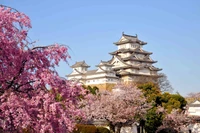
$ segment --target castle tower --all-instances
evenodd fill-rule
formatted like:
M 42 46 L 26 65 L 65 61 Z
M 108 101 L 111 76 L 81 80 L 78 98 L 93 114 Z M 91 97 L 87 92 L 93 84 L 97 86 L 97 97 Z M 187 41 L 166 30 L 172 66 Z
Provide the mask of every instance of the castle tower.
M 115 51 L 110 53 L 113 56 L 109 63 L 113 65 L 113 70 L 115 70 L 117 74 L 121 79 L 123 81 L 127 82 L 131 81 L 135 81 L 140 78 L 143 77 L 150 77 L 155 78 L 159 77 L 158 73 L 157 72 L 161 70 L 163 70 L 153 66 L 153 64 L 157 62 L 151 59 L 150 56 L 153 53 L 143 50 L 143 48 L 142 47 L 148 43 L 139 40 L 137 35 L 135 36 L 129 35 L 122 33 L 122 36 L 119 41 L 114 43 L 118 48 L 119 49 Z
M 118 42 L 113 43 L 119 48 L 115 51 L 110 53 L 112 55 L 112 59 L 108 61 L 102 61 L 97 65 L 97 69 L 93 70 L 86 70 L 91 66 L 89 66 L 84 62 L 86 61 L 77 62 L 73 65 L 71 66 L 73 69 L 72 73 L 68 75 L 67 76 L 69 80 L 73 80 L 78 81 L 86 85 L 95 86 L 102 90 L 110 90 L 114 85 L 120 81 L 127 82 L 138 82 L 146 80 L 150 81 L 155 80 L 161 76 L 158 73 L 158 71 L 163 70 L 153 66 L 153 64 L 157 62 L 157 61 L 152 60 L 150 56 L 153 53 L 143 50 L 143 46 L 147 44 L 147 43 L 140 40 L 139 40 L 137 34 L 136 36 L 128 35 L 123 33 L 121 37 Z

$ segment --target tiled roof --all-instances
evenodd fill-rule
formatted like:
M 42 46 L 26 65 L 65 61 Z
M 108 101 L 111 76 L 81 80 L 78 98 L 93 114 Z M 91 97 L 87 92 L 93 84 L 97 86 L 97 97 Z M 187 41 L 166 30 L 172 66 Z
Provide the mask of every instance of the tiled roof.
M 160 75 L 152 75 L 142 74 L 129 72 L 125 71 L 120 71 L 122 72 L 118 72 L 117 75 L 125 76 L 126 75 L 130 75 L 141 76 L 154 77 L 160 77 Z
M 83 73 L 79 74 L 81 73 L 76 74 L 78 73 L 74 74 L 70 74 L 66 76 L 69 77 L 70 77 L 82 75 L 91 75 L 95 74 L 99 73 L 97 74 L 104 73 L 106 72 L 97 72 L 97 68 L 96 70 L 88 70 L 87 72 Z
M 89 70 L 86 72 L 86 76 L 87 75 L 95 74 L 97 70 L 98 69 L 94 70 Z
M 155 61 L 147 59 L 143 59 L 133 58 L 133 56 L 131 56 L 127 57 L 121 59 L 125 61 L 132 60 L 144 62 L 156 63 L 158 61 Z
M 144 51 L 146 50 L 136 49 L 129 49 L 131 48 L 126 49 L 122 48 L 124 49 L 120 49 L 110 53 L 112 55 L 116 55 L 114 54 L 121 53 L 132 52 L 144 54 L 150 54 L 148 55 L 152 54 L 152 52 Z
M 116 55 L 114 56 L 113 57 L 111 60 L 109 60 L 109 62 L 113 62 L 112 61 L 114 58 L 115 57 L 122 63 L 126 65 L 128 66 L 117 67 L 116 69 L 114 66 L 113 70 L 115 70 L 121 68 L 134 68 L 139 69 L 139 67 L 131 64 L 126 63 L 122 58 Z
M 155 66 L 151 66 L 148 68 L 154 71 L 161 71 L 162 69 L 154 67 Z
M 98 76 L 100 77 L 95 77 L 87 78 L 87 80 L 95 79 L 106 78 L 112 78 L 119 79 L 119 77 L 115 76 Z
M 112 63 L 111 65 L 109 61 L 104 61 L 100 60 L 102 61 L 98 64 L 100 65 L 96 65 L 97 67 L 100 66 L 113 66 Z
M 148 43 L 142 41 L 137 38 L 137 34 L 136 36 L 128 35 L 123 33 L 122 36 L 128 40 L 117 42 L 113 43 L 117 45 L 128 43 L 132 43 L 136 42 L 140 44 L 140 45 L 144 45 Z
M 126 39 L 130 39 L 137 38 L 137 33 L 135 36 L 122 33 L 122 37 L 123 35 Z
M 189 107 L 200 107 L 200 100 L 199 102 L 198 100 L 194 102 L 189 105 Z
M 91 67 L 89 66 L 84 62 L 86 61 L 79 61 L 81 62 L 76 62 L 75 64 L 71 66 L 72 68 L 81 67 Z

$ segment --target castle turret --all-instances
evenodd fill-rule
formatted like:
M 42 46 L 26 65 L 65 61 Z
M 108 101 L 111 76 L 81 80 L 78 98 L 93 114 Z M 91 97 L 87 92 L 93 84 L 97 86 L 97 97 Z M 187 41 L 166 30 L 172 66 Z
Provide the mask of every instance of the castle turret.
M 77 62 L 73 65 L 70 67 L 73 68 L 73 72 L 82 73 L 83 73 L 87 72 L 87 68 L 91 67 L 89 66 L 84 62 L 86 61 L 80 61 L 82 62 Z
M 80 82 L 84 84 L 85 84 L 85 80 L 86 78 L 85 74 L 87 71 L 87 70 L 90 66 L 85 63 L 87 62 L 83 61 L 79 61 L 81 62 L 76 62 L 75 64 L 70 67 L 73 68 L 72 73 L 68 75 L 67 76 L 69 80 L 74 80 L 78 82 Z

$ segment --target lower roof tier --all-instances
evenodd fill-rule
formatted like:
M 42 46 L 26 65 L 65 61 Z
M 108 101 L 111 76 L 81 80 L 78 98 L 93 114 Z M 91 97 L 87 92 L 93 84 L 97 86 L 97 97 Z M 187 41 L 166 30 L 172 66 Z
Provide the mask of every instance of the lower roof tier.
M 152 77 L 162 77 L 162 75 L 156 74 L 145 74 L 133 73 L 125 71 L 117 73 L 117 76 L 128 76 L 126 75 L 133 76 L 139 76 Z

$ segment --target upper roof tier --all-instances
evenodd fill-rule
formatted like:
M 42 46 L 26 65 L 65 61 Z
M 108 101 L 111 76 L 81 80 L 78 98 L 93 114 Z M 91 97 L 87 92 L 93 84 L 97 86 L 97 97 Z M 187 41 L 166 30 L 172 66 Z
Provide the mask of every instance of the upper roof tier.
M 112 67 L 113 65 L 108 62 L 110 61 L 104 61 L 100 60 L 102 61 L 97 65 L 96 66 L 98 67 L 103 66 L 107 66 Z
M 134 53 L 132 52 L 136 53 L 143 54 L 151 55 L 152 53 L 153 52 L 149 52 L 144 50 L 140 48 L 132 49 L 128 48 L 128 49 L 123 48 L 121 49 L 120 49 L 110 53 L 108 54 L 115 55 L 119 53 L 124 53 L 129 52 Z
M 86 61 L 79 61 L 81 62 L 76 62 L 75 64 L 71 66 L 72 68 L 83 67 L 88 67 L 86 68 L 91 67 L 84 62 Z
M 141 45 L 144 45 L 148 43 L 146 42 L 144 42 L 138 39 L 137 35 L 135 36 L 129 35 L 122 33 L 122 36 L 118 42 L 114 42 L 114 44 L 119 45 L 121 45 L 127 43 L 137 43 Z

